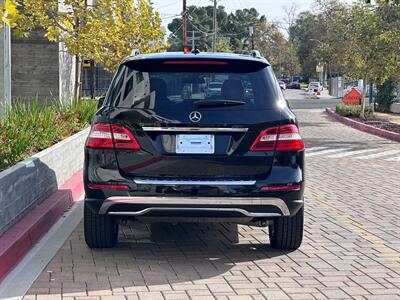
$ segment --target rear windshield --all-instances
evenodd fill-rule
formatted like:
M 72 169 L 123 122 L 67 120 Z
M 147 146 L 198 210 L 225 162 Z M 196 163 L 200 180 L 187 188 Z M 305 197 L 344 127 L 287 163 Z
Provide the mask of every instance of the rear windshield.
M 154 67 L 150 70 L 123 65 L 117 73 L 111 85 L 107 98 L 107 102 L 111 107 L 125 108 L 148 109 L 156 110 L 165 109 L 184 110 L 193 109 L 200 101 L 203 105 L 205 101 L 221 101 L 226 100 L 239 101 L 241 105 L 228 106 L 224 109 L 259 109 L 272 108 L 278 98 L 274 76 L 270 67 L 264 67 L 253 72 L 242 72 L 223 67 L 219 70 L 202 69 L 201 66 L 182 68 L 164 68 L 160 71 Z

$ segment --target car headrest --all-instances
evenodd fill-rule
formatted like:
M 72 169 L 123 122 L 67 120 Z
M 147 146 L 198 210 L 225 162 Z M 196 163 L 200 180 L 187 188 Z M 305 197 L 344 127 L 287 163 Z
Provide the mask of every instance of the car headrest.
M 150 92 L 151 92 L 155 91 L 156 95 L 155 94 L 156 99 L 166 98 L 167 96 L 167 87 L 166 83 L 163 79 L 157 78 L 154 78 L 150 79 Z
M 225 80 L 222 86 L 221 93 L 222 97 L 224 97 L 224 99 L 239 100 L 243 100 L 244 96 L 244 89 L 242 83 L 242 81 L 237 79 L 229 79 Z

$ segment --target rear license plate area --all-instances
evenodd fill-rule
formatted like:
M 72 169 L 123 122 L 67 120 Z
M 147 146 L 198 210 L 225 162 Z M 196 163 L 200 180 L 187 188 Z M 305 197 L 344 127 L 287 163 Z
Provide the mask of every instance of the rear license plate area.
M 176 136 L 176 154 L 215 154 L 215 135 L 190 134 L 181 134 Z

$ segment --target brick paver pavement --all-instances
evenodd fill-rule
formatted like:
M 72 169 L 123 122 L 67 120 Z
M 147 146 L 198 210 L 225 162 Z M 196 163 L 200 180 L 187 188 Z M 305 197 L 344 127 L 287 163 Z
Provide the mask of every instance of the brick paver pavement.
M 307 158 L 307 177 L 305 239 L 299 250 L 292 252 L 274 250 L 269 247 L 267 229 L 246 226 L 205 224 L 152 224 L 132 223 L 122 226 L 120 233 L 120 242 L 116 248 L 108 250 L 89 250 L 83 240 L 82 223 L 74 232 L 33 285 L 24 298 L 29 299 L 165 299 L 379 299 L 400 299 L 400 191 L 399 178 L 400 162 L 390 162 L 382 160 L 352 160 L 347 157 L 329 159 L 321 156 Z M 297 114 L 302 124 L 302 132 L 308 147 L 324 145 L 375 147 L 379 146 L 389 150 L 400 149 L 400 145 L 355 130 L 330 120 L 321 110 L 298 110 Z

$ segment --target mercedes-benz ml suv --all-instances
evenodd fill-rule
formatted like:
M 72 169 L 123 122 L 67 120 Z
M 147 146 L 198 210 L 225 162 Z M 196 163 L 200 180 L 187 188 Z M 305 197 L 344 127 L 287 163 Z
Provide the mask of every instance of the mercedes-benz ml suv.
M 243 55 L 216 53 L 167 53 L 131 56 L 122 62 L 113 79 L 105 99 L 95 116 L 85 147 L 84 182 L 86 195 L 84 207 L 84 232 L 87 245 L 92 248 L 113 247 L 118 241 L 118 222 L 131 219 L 152 222 L 227 222 L 269 227 L 269 236 L 272 247 L 280 249 L 295 249 L 300 246 L 303 233 L 304 147 L 295 116 L 287 105 L 269 62 L 255 52 L 251 55 Z M 206 88 L 213 82 L 222 82 L 220 92 L 209 97 Z

